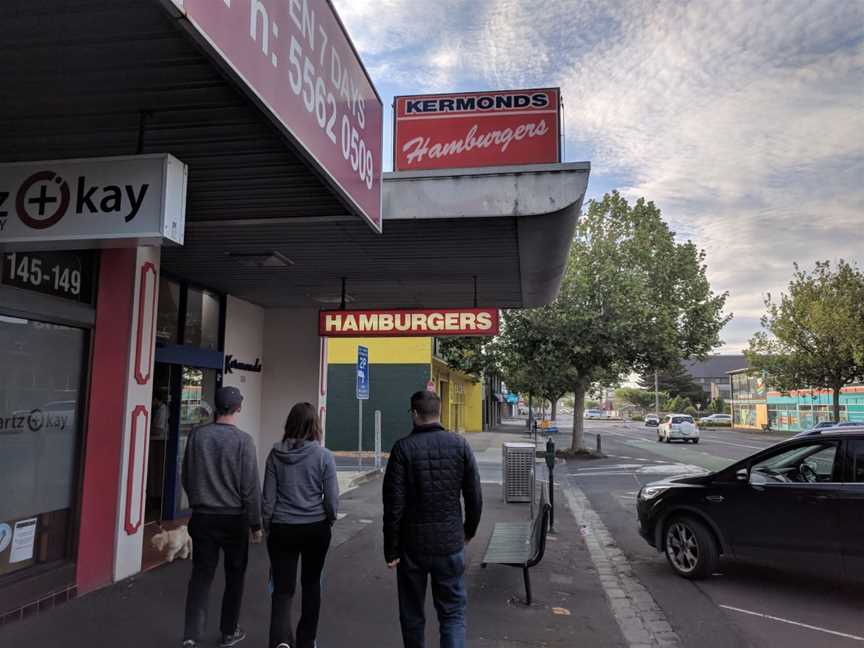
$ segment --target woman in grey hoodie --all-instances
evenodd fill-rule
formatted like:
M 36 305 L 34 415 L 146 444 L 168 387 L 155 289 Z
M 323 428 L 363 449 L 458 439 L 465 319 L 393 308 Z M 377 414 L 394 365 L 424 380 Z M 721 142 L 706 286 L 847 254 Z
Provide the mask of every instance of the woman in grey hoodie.
M 335 462 L 332 453 L 321 445 L 322 433 L 315 408 L 310 403 L 298 403 L 292 409 L 286 421 L 283 441 L 274 445 L 267 459 L 262 502 L 264 527 L 267 532 L 267 545 L 272 567 L 273 586 L 270 637 L 270 648 L 310 648 L 315 645 L 321 600 L 321 576 L 331 539 L 331 527 L 336 519 L 338 504 L 338 485 Z M 298 561 L 301 557 L 302 611 L 295 638 L 291 615 L 291 603 L 296 590 Z

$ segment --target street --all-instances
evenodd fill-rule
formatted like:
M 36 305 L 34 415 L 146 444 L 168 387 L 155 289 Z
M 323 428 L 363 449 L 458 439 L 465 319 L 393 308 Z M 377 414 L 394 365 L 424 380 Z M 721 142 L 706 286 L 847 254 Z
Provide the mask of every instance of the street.
M 568 484 L 581 490 L 629 564 L 636 579 L 649 591 L 684 645 L 706 648 L 741 646 L 803 646 L 840 647 L 864 643 L 864 594 L 858 585 L 819 580 L 790 571 L 783 573 L 756 566 L 723 562 L 719 573 L 705 582 L 688 581 L 674 574 L 664 556 L 647 545 L 637 532 L 636 495 L 642 485 L 672 474 L 704 469 L 716 470 L 782 439 L 722 429 L 702 430 L 700 444 L 657 443 L 656 428 L 644 427 L 642 423 L 614 421 L 586 421 L 586 446 L 594 448 L 599 433 L 606 459 L 567 462 L 566 469 Z M 561 448 L 569 445 L 570 418 L 558 421 L 560 431 L 556 439 Z

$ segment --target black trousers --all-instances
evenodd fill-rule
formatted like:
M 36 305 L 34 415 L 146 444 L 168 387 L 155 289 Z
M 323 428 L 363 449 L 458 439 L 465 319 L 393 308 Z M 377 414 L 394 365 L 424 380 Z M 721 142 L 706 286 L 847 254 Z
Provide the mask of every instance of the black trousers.
M 273 587 L 269 647 L 274 648 L 283 642 L 294 648 L 313 648 L 316 639 L 321 601 L 321 576 L 331 540 L 331 526 L 328 520 L 310 524 L 272 524 L 267 542 L 272 567 Z M 296 589 L 298 562 L 301 558 L 301 583 L 302 587 L 301 616 L 296 633 L 296 644 L 291 616 L 291 606 Z
M 224 553 L 225 588 L 222 602 L 220 628 L 223 634 L 233 633 L 237 628 L 243 593 L 244 582 L 249 550 L 249 529 L 246 517 L 242 515 L 211 515 L 193 514 L 188 528 L 193 541 L 193 568 L 187 592 L 184 639 L 202 640 L 206 627 L 209 593 L 219 560 L 220 550 Z

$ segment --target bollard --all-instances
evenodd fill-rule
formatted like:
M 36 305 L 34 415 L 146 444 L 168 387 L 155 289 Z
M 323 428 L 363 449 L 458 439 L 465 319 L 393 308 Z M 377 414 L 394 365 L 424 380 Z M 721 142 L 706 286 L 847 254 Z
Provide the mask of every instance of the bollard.
M 556 457 L 555 456 L 555 445 L 551 438 L 548 438 L 546 446 L 545 458 L 548 469 L 549 477 L 548 482 L 549 498 L 550 512 L 549 531 L 554 533 L 554 469 Z
M 596 433 L 596 451 L 598 454 L 602 454 L 602 444 L 601 437 L 600 433 Z

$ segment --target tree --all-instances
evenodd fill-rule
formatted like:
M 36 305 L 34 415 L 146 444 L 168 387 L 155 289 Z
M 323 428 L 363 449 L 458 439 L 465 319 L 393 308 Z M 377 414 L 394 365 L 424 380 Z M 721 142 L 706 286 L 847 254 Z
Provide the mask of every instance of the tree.
M 480 378 L 490 370 L 492 362 L 491 357 L 485 351 L 485 347 L 488 342 L 488 338 L 473 336 L 456 336 L 438 338 L 438 352 L 449 367 L 466 374 Z
M 658 371 L 658 380 L 659 390 L 673 396 L 680 396 L 694 405 L 698 403 L 707 404 L 708 395 L 686 370 L 680 362 L 675 362 L 669 367 Z M 638 385 L 644 389 L 653 391 L 655 384 L 654 371 L 646 371 L 639 377 Z
M 767 310 L 761 321 L 763 330 L 754 335 L 746 354 L 753 369 L 767 371 L 773 385 L 783 391 L 806 387 L 831 389 L 833 397 L 833 420 L 839 420 L 841 391 L 844 386 L 864 378 L 864 276 L 855 265 L 841 260 L 833 271 L 830 262 L 817 262 L 812 272 L 800 270 L 797 264 L 787 293 L 781 293 L 778 302 L 769 294 L 764 302 Z
M 653 203 L 640 199 L 632 206 L 615 191 L 599 201 L 591 201 L 577 226 L 558 298 L 548 306 L 518 315 L 524 326 L 502 331 L 508 345 L 523 344 L 514 338 L 525 334 L 540 348 L 557 385 L 566 384 L 574 394 L 574 412 L 571 448 L 579 451 L 583 445 L 583 415 L 586 392 L 595 381 L 607 384 L 633 370 L 646 371 L 655 367 L 665 367 L 685 357 L 703 357 L 719 344 L 719 332 L 728 319 L 721 314 L 727 296 L 713 294 L 705 274 L 704 255 L 692 242 L 676 243 L 674 234 L 662 220 L 660 212 Z
M 639 408 L 643 410 L 648 410 L 654 406 L 655 399 L 652 386 L 652 391 L 636 388 L 628 387 L 620 388 L 615 390 L 615 399 Z

